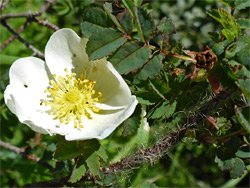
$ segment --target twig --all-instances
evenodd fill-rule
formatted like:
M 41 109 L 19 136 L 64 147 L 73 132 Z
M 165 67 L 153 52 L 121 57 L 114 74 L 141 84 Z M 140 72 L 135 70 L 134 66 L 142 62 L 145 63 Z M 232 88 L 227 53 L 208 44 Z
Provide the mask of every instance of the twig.
M 178 130 L 167 135 L 160 141 L 153 146 L 147 149 L 143 150 L 139 150 L 134 154 L 128 157 L 126 157 L 120 161 L 105 168 L 100 169 L 107 175 L 122 172 L 125 170 L 137 167 L 139 165 L 150 162 L 152 165 L 152 162 L 157 160 L 166 154 L 165 153 L 175 146 L 181 139 L 185 137 L 185 134 L 188 129 L 196 127 L 200 123 L 205 119 L 205 117 L 211 113 L 215 110 L 222 104 L 224 104 L 226 100 L 232 97 L 238 90 L 233 90 L 231 91 L 226 91 L 222 92 L 212 99 L 202 107 L 201 107 L 193 118 L 190 124 L 187 124 Z M 49 187 L 58 186 L 57 183 L 60 182 L 59 186 L 65 185 L 69 186 L 68 177 L 62 177 L 64 178 L 54 180 L 36 183 L 26 185 L 23 187 L 37 187 L 35 186 L 44 187 Z M 94 179 L 91 173 L 86 173 L 84 177 L 83 177 L 81 181 L 87 180 L 89 181 Z M 74 184 L 69 184 L 72 185 Z
M 32 45 L 25 40 L 5 21 L 7 20 L 4 20 L 1 22 L 8 30 L 9 28 L 9 31 L 15 35 L 16 35 L 17 39 L 23 43 L 35 53 L 35 54 L 44 59 L 44 54 L 37 49 Z
M 0 141 L 0 146 L 1 146 L 14 152 L 18 155 L 20 155 L 20 153 L 23 157 L 38 163 L 47 168 L 51 170 L 53 169 L 53 167 L 45 161 L 41 160 L 40 158 L 36 156 L 31 154 L 27 154 L 26 150 L 28 149 L 24 148 L 19 148 L 10 144 L 11 143 Z
M 12 151 L 13 151 L 18 155 L 26 150 L 24 149 L 26 148 L 19 148 L 10 144 L 11 143 L 0 141 L 0 146 L 1 146 Z
M 0 52 L 2 52 L 2 50 L 8 46 L 13 40 L 17 38 L 17 35 L 13 35 L 7 39 L 0 47 Z M 31 21 L 29 20 L 27 20 L 24 25 L 23 25 L 15 32 L 19 34 L 24 31 L 25 28 L 30 25 Z
M 55 31 L 59 30 L 59 27 L 58 27 L 47 20 L 45 21 L 40 19 L 36 17 L 35 16 L 33 20 L 37 22 L 38 24 L 49 28 Z
M 41 8 L 38 12 L 31 12 L 25 13 L 11 14 L 7 14 L 0 16 L 0 21 L 1 21 L 11 18 L 23 17 L 30 18 L 34 17 L 39 16 L 46 11 L 49 7 L 55 3 L 55 0 L 47 0 L 47 3 L 42 7 Z
M 11 0 L 7 0 L 4 4 L 4 0 L 1 0 L 0 7 L 0 12 L 2 12 L 7 5 L 10 1 Z

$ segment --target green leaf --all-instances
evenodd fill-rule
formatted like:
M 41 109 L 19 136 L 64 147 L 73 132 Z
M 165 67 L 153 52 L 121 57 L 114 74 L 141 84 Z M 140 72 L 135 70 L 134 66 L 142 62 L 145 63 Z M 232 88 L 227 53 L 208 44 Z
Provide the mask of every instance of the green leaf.
M 250 7 L 250 1 L 248 0 L 236 0 L 235 3 L 236 9 L 241 10 L 242 9 L 246 9 L 244 8 Z
M 121 25 L 124 29 L 129 36 L 131 32 L 132 32 L 133 26 L 133 18 L 129 11 L 128 10 L 124 10 L 124 11 L 118 14 L 117 17 L 118 20 Z
M 167 101 L 164 101 L 161 105 L 153 110 L 149 113 L 148 113 L 147 117 L 150 119 L 157 119 L 163 117 L 163 118 L 167 118 L 174 113 L 174 110 L 175 112 L 177 102 L 175 100 L 173 104 L 171 104 Z
M 250 40 L 248 36 L 244 35 L 240 37 L 239 37 L 237 41 L 236 40 L 236 45 L 235 43 L 232 45 L 235 45 L 235 49 L 234 47 L 232 51 L 227 50 L 226 53 L 226 58 L 231 58 L 235 56 L 237 52 L 238 53 L 239 52 L 248 46 L 249 46 L 250 42 Z
M 159 31 L 163 33 L 164 35 L 165 36 L 166 36 L 173 33 L 174 31 L 175 33 L 175 27 L 173 23 L 170 19 L 164 18 L 163 18 L 157 27 Z
M 221 37 L 218 33 L 214 32 L 208 32 L 208 35 L 214 42 L 219 43 L 221 41 Z
M 233 5 L 234 7 L 234 0 L 215 0 L 225 5 L 226 6 L 230 7 L 230 9 Z
M 237 85 L 240 89 L 241 89 L 248 99 L 250 99 L 250 79 L 248 78 L 244 79 L 240 79 L 234 83 Z
M 165 113 L 163 118 L 168 118 L 175 112 L 177 104 L 177 101 L 174 101 L 169 107 L 166 113 Z
M 154 79 L 154 80 L 149 81 L 150 85 L 155 92 L 163 99 L 165 99 L 165 95 L 169 93 L 170 91 L 170 89 L 168 85 L 167 85 L 162 81 L 158 79 Z
M 97 176 L 99 174 L 100 164 L 99 158 L 96 153 L 92 153 L 86 160 L 87 165 L 90 171 L 92 172 L 93 176 Z
M 74 168 L 70 177 L 69 182 L 74 183 L 75 183 L 81 179 L 85 174 L 86 170 L 85 164 L 85 160 L 83 158 L 79 158 L 77 161 L 77 163 Z
M 217 155 L 215 158 L 215 164 L 216 162 L 222 171 L 223 171 L 232 169 L 235 163 L 235 158 L 228 159 L 224 161 L 222 161 Z
M 106 152 L 105 147 L 103 147 L 102 144 L 96 152 L 97 155 L 105 162 L 107 162 L 108 156 Z
M 246 168 L 244 162 L 239 158 L 235 158 L 235 163 L 233 168 L 231 172 L 231 175 L 233 179 L 235 179 L 241 177 L 243 175 Z
M 104 9 L 105 11 L 118 28 L 124 33 L 126 33 L 125 31 L 120 24 L 117 19 L 112 13 L 113 12 L 112 7 L 112 3 L 109 3 L 107 2 L 103 4 Z
M 143 183 L 143 184 L 138 187 L 140 188 L 158 188 L 154 183 L 148 182 L 147 182 Z
M 215 55 L 220 55 L 224 52 L 226 47 L 233 42 L 230 40 L 225 40 L 222 42 L 218 43 L 213 46 L 213 51 L 217 54 Z
M 239 26 L 233 16 L 224 9 L 222 8 L 218 9 L 220 10 L 214 10 L 208 11 L 208 14 L 223 25 L 224 29 L 223 28 L 222 32 L 227 39 L 230 40 L 235 40 L 233 39 L 241 34 L 241 30 Z
M 118 71 L 121 74 L 126 74 L 134 71 L 141 67 L 147 60 L 150 56 L 151 52 L 151 50 L 146 46 L 141 47 L 138 42 L 134 41 L 127 43 L 120 48 L 111 56 L 110 61 Z
M 136 95 L 137 99 L 140 104 L 148 105 L 152 105 L 159 101 L 161 99 L 158 94 L 146 91 L 139 91 L 135 92 L 132 94 Z
M 150 39 L 150 35 L 155 31 L 155 28 L 154 23 L 152 19 L 145 9 L 144 9 L 140 7 L 134 7 L 135 16 L 136 18 L 136 22 L 138 29 L 138 31 L 142 39 L 145 43 Z
M 240 51 L 240 52 L 236 54 L 236 58 L 239 63 L 243 65 L 249 70 L 250 70 L 250 55 L 249 51 L 250 49 L 248 48 L 246 49 L 244 49 Z
M 153 56 L 153 58 L 152 58 L 147 62 L 136 76 L 137 79 L 142 80 L 152 79 L 154 77 L 159 73 L 163 66 L 162 61 L 164 57 L 164 55 L 163 54 L 160 54 Z
M 246 152 L 241 150 L 238 150 L 236 154 L 237 157 L 242 158 L 246 158 L 250 159 L 250 152 Z
M 108 18 L 105 12 L 102 10 L 98 8 L 88 8 L 83 14 L 83 22 L 81 22 L 81 30 L 84 35 L 89 38 L 92 34 L 102 30 L 106 27 L 110 27 L 111 25 L 109 22 Z
M 99 59 L 111 54 L 112 53 L 123 44 L 126 42 L 127 38 L 125 37 L 123 37 L 122 33 L 116 31 L 112 29 L 105 29 L 100 32 L 99 32 L 92 34 L 88 41 L 86 51 L 89 56 L 89 59 Z
M 142 3 L 142 0 L 134 0 L 134 2 L 135 6 L 140 7 Z
M 243 29 L 250 29 L 250 19 L 237 19 L 236 21 L 239 26 Z
M 240 108 L 236 107 L 235 110 L 236 115 L 240 123 L 245 130 L 249 133 L 250 133 L 250 107 L 242 108 Z M 249 85 L 248 87 L 250 87 Z
M 144 109 L 146 109 L 145 105 L 143 106 L 142 107 L 140 123 L 137 133 L 137 142 L 136 142 L 138 146 L 144 145 L 143 146 L 147 147 L 147 146 L 149 139 L 150 128 L 146 117 L 144 117 L 146 114 L 146 110 Z
M 134 17 L 134 11 L 133 6 L 134 8 L 134 2 L 131 0 L 122 0 L 123 3 L 130 12 L 132 16 L 133 15 Z
M 140 108 L 138 107 L 137 106 L 135 111 L 130 118 L 125 121 L 123 127 L 124 128 L 123 131 L 122 136 L 127 136 L 131 135 L 137 130 L 140 123 Z
M 72 159 L 78 157 L 80 154 L 81 156 L 82 150 L 81 152 L 80 147 L 77 142 L 73 141 L 71 142 L 67 142 L 59 145 L 56 150 L 54 154 L 54 158 L 57 160 L 63 160 Z

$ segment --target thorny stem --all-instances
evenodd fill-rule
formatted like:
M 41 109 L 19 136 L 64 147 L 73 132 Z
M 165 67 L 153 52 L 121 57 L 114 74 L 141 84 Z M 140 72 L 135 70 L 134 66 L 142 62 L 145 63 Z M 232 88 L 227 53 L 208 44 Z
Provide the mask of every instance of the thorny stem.
M 224 104 L 226 100 L 232 97 L 238 90 L 232 90 L 230 91 L 224 91 L 219 94 L 214 98 L 209 101 L 203 106 L 200 108 L 194 117 L 190 119 L 191 123 L 183 125 L 180 129 L 167 135 L 153 146 L 144 150 L 140 149 L 134 154 L 126 157 L 120 161 L 107 167 L 100 169 L 106 175 L 118 173 L 125 171 L 123 170 L 133 169 L 138 166 L 148 162 L 152 164 L 157 160 L 163 156 L 175 146 L 178 142 L 184 138 L 187 130 L 194 128 L 204 120 L 206 116 L 213 112 L 215 110 L 222 104 Z M 26 185 L 23 187 L 37 187 L 35 186 L 44 187 L 48 187 L 68 185 L 73 185 L 68 182 L 68 176 L 62 178 L 49 181 L 41 182 Z M 95 179 L 90 172 L 86 172 L 81 181 L 92 181 Z

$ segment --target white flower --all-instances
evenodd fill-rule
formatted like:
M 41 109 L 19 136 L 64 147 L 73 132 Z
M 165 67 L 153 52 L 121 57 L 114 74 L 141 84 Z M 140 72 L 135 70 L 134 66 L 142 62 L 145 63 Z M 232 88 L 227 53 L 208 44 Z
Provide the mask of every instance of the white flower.
M 19 121 L 27 125 L 32 129 L 37 132 L 51 135 L 56 134 L 65 135 L 66 140 L 83 140 L 95 138 L 100 139 L 104 139 L 114 131 L 116 127 L 129 117 L 133 113 L 137 103 L 136 97 L 131 95 L 130 89 L 111 63 L 104 58 L 100 60 L 89 61 L 86 51 L 87 38 L 81 39 L 75 32 L 70 29 L 61 29 L 53 34 L 47 44 L 45 50 L 45 61 L 34 57 L 21 58 L 14 62 L 10 69 L 10 83 L 7 87 L 4 94 L 5 102 L 10 110 L 18 117 Z

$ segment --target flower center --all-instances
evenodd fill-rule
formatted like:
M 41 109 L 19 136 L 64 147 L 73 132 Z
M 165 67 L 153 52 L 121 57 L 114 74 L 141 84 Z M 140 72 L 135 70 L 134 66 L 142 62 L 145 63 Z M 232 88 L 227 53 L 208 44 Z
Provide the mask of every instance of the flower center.
M 55 119 L 59 119 L 61 123 L 69 123 L 70 121 L 74 121 L 74 127 L 76 128 L 78 127 L 83 128 L 82 121 L 82 116 L 84 115 L 91 119 L 90 111 L 97 113 L 101 110 L 95 106 L 96 103 L 102 95 L 102 93 L 98 91 L 98 97 L 94 88 L 96 81 L 91 81 L 86 78 L 82 73 L 80 78 L 76 79 L 76 73 L 72 73 L 71 76 L 67 74 L 65 79 L 61 76 L 53 75 L 54 79 L 50 80 L 50 84 L 51 84 L 50 88 L 44 91 L 49 93 L 49 100 L 42 102 L 46 105 L 50 105 L 52 110 L 48 111 L 54 115 L 55 115 Z M 66 68 L 64 72 L 68 72 Z

